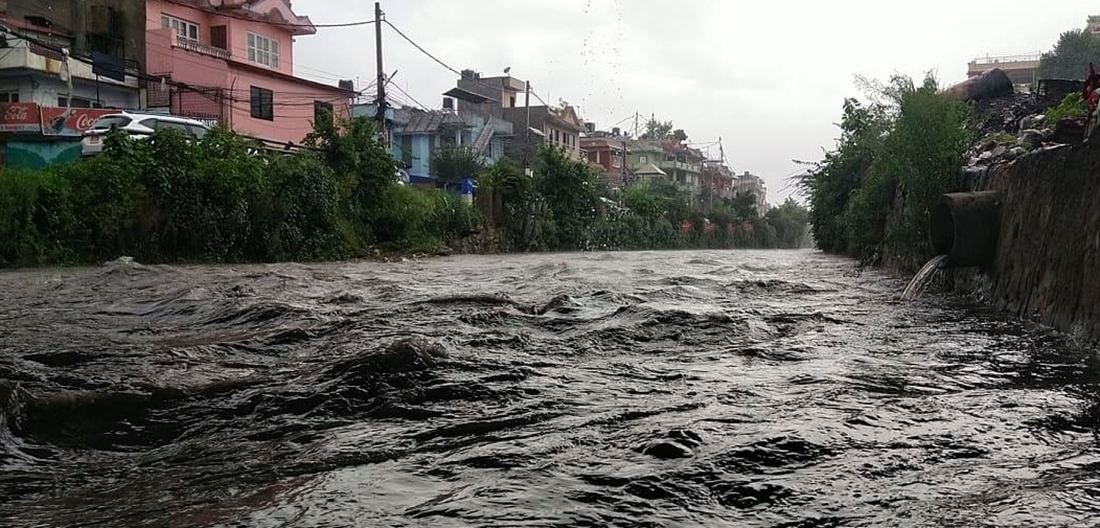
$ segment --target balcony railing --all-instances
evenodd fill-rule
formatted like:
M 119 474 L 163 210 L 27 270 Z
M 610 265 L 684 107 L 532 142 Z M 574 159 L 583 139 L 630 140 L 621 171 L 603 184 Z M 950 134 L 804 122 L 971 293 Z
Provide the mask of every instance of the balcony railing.
M 1028 54 L 1026 55 L 1000 56 L 990 57 L 980 57 L 972 60 L 970 64 L 981 66 L 987 65 L 1002 64 L 1025 63 L 1037 62 L 1041 60 L 1041 54 Z
M 700 172 L 700 168 L 698 164 L 693 164 L 677 161 L 661 160 L 654 163 L 663 170 L 680 170 L 688 172 L 696 173 Z
M 231 54 L 227 50 L 203 44 L 198 40 L 189 38 L 175 33 L 174 38 L 175 46 L 181 48 L 198 53 L 218 58 L 225 60 L 229 60 Z

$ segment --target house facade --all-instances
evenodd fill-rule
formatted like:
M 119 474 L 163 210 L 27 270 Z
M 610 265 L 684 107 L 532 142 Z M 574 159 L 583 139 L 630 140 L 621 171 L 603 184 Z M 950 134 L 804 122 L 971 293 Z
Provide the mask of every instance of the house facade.
M 147 0 L 145 67 L 152 77 L 166 79 L 162 85 L 150 84 L 148 91 L 148 108 L 178 115 L 218 121 L 241 133 L 270 140 L 299 142 L 312 130 L 313 123 L 327 115 L 348 116 L 354 91 L 347 87 L 332 86 L 294 76 L 294 42 L 296 38 L 317 33 L 307 17 L 296 15 L 288 0 L 191 0 L 183 1 Z
M 618 188 L 622 186 L 626 162 L 626 149 L 625 140 L 612 137 L 581 137 L 580 142 L 580 148 L 590 163 L 598 167 L 605 176 L 611 188 Z
M 702 162 L 706 159 L 701 152 L 676 142 L 664 141 L 636 140 L 628 143 L 628 167 L 636 179 L 645 180 L 637 175 L 642 174 L 648 178 L 659 177 L 657 172 L 646 166 L 653 165 L 679 188 L 690 195 L 693 199 L 697 199 L 701 191 Z
M 722 199 L 733 198 L 733 185 L 735 176 L 730 168 L 720 161 L 704 161 L 701 177 L 701 202 L 703 206 L 708 206 Z
M 524 159 L 525 154 L 532 159 L 541 145 L 548 144 L 561 148 L 568 157 L 575 160 L 582 159 L 580 143 L 581 134 L 587 131 L 587 126 L 577 115 L 575 110 L 569 106 L 559 108 L 542 105 L 542 106 L 502 108 L 503 119 L 513 124 L 513 129 L 519 131 L 516 135 L 510 155 L 519 159 Z
M 114 0 L 88 0 L 81 2 L 57 2 L 44 6 L 40 0 L 12 0 L 0 3 L 0 166 L 35 167 L 78 159 L 80 153 L 79 140 L 82 134 L 98 117 L 122 109 L 140 108 L 139 62 L 127 56 L 141 42 L 135 35 L 143 34 L 143 10 L 140 5 Z
M 468 111 L 434 110 L 391 106 L 386 108 L 386 121 L 385 134 L 391 155 L 409 174 L 411 183 L 434 186 L 437 179 L 432 162 L 433 155 L 438 149 L 455 147 L 468 148 L 478 155 L 484 164 L 490 165 L 504 156 L 506 143 L 512 134 L 511 124 L 501 119 L 479 115 Z M 378 108 L 373 104 L 353 105 L 352 117 L 375 118 Z
M 732 192 L 734 196 L 744 193 L 752 194 L 755 197 L 758 213 L 762 215 L 767 212 L 767 188 L 764 180 L 760 177 L 745 171 L 743 174 L 737 175 L 733 183 Z

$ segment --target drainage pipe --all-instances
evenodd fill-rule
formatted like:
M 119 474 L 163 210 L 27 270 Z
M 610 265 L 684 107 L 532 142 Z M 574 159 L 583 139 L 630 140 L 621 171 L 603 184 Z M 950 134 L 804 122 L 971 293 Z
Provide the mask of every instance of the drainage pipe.
M 1000 232 L 1000 209 L 1001 203 L 998 192 L 993 191 L 955 193 L 942 195 L 931 210 L 930 227 L 931 242 L 937 254 L 947 255 L 946 265 L 956 267 L 989 266 L 994 260 L 997 242 Z

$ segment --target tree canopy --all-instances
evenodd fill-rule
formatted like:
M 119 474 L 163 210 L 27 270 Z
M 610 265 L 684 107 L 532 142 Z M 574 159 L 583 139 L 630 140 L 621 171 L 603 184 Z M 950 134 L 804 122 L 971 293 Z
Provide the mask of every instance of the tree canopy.
M 1088 64 L 1095 61 L 1100 68 L 1100 39 L 1085 29 L 1076 29 L 1062 33 L 1053 50 L 1042 55 L 1038 72 L 1039 78 L 1084 79 L 1088 73 Z

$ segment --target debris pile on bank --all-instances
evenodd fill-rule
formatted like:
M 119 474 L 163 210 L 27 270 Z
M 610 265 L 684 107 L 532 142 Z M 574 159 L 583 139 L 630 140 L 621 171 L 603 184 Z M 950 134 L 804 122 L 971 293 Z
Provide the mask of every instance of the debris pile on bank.
M 974 127 L 980 138 L 969 152 L 968 160 L 962 171 L 965 180 L 983 177 L 990 166 L 1012 162 L 1032 152 L 1059 148 L 1085 140 L 1086 120 L 1077 117 L 1061 118 L 1051 111 L 1063 103 L 1067 95 L 1080 93 L 1082 81 L 1064 80 L 1041 80 L 1035 93 L 1016 93 L 1008 77 L 1001 70 L 995 69 L 956 85 L 945 91 L 946 96 L 970 102 L 973 106 Z

